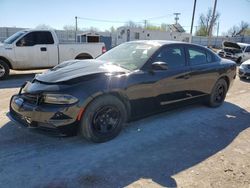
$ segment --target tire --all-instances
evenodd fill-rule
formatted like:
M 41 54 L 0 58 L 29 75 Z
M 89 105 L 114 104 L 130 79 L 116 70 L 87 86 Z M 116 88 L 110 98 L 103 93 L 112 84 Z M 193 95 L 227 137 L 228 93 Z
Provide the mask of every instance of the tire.
M 8 77 L 9 73 L 9 67 L 7 63 L 1 60 L 0 61 L 0 80 L 6 79 Z
M 208 106 L 213 107 L 218 107 L 222 105 L 224 101 L 228 90 L 228 86 L 225 80 L 223 79 L 219 79 L 214 86 L 210 95 L 209 95 L 207 103 L 208 103 Z
M 124 105 L 117 97 L 109 95 L 104 95 L 106 96 L 101 96 L 95 99 L 88 105 L 80 122 L 80 134 L 90 141 L 98 143 L 105 142 L 110 140 L 114 138 L 121 132 L 123 125 L 127 118 L 127 114 L 126 109 Z
M 236 62 L 237 64 L 241 64 L 242 59 L 243 58 L 239 57 Z

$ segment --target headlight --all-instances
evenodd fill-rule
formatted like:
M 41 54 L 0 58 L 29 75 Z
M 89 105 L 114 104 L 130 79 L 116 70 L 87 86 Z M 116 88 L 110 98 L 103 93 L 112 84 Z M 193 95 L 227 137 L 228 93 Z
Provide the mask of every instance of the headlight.
M 44 93 L 43 98 L 44 103 L 57 104 L 72 104 L 77 102 L 79 100 L 75 97 L 67 94 L 45 94 Z
M 245 64 L 241 64 L 239 68 L 242 69 L 248 68 L 247 67 L 247 65 Z

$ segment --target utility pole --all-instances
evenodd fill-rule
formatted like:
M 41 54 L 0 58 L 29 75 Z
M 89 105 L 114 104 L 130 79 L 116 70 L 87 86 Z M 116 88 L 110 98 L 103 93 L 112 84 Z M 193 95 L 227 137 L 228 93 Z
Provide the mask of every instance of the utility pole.
M 147 25 L 147 20 L 144 20 L 144 29 L 146 29 Z
M 193 10 L 192 19 L 190 33 L 192 37 L 193 25 L 194 19 L 196 7 L 196 0 L 194 0 Z
M 215 15 L 217 3 L 217 0 L 214 0 L 213 14 L 212 15 L 211 22 L 209 28 L 208 32 L 209 31 L 208 46 L 210 46 L 211 40 L 213 29 L 214 24 L 215 20 Z
M 175 24 L 177 24 L 179 19 L 179 15 L 182 13 L 173 13 L 175 16 L 174 20 L 175 18 Z
M 215 45 L 216 47 L 217 43 L 219 32 L 219 22 L 218 20 L 217 27 L 217 33 Z
M 77 42 L 77 30 L 78 26 L 76 25 L 78 25 L 77 20 L 77 16 L 75 16 L 75 42 Z

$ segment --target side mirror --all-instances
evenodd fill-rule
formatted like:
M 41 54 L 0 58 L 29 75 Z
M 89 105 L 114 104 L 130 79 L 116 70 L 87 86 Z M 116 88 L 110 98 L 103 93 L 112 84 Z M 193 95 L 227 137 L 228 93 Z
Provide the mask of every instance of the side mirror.
M 165 62 L 159 62 L 161 61 L 152 63 L 152 69 L 155 70 L 167 70 L 168 68 L 168 64 Z

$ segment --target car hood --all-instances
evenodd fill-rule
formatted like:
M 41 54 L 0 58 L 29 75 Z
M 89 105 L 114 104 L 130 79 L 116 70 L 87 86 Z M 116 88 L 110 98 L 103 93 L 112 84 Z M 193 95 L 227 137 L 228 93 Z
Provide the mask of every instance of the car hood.
M 245 61 L 240 65 L 250 65 L 250 59 Z
M 227 41 L 224 41 L 222 44 L 223 48 L 230 48 L 239 49 L 240 51 L 241 47 L 236 43 Z
M 126 73 L 130 71 L 119 66 L 104 61 L 96 60 L 70 60 L 72 61 L 67 61 L 62 63 L 47 71 L 41 74 L 36 75 L 35 79 L 42 82 L 51 83 L 55 83 L 67 81 L 75 78 L 80 77 L 96 74 L 103 73 Z

